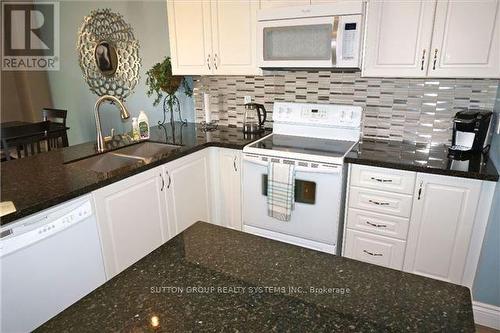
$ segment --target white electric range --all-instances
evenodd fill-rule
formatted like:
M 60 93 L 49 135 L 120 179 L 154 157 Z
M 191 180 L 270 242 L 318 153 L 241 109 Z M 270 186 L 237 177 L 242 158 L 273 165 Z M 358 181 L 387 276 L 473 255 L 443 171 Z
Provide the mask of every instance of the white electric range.
M 362 111 L 360 106 L 275 102 L 273 109 L 273 133 L 243 148 L 243 231 L 329 253 L 336 253 L 339 233 L 344 183 L 344 157 L 359 140 Z M 267 201 L 267 176 L 269 163 L 295 164 L 295 202 L 290 221 L 280 221 L 268 216 Z

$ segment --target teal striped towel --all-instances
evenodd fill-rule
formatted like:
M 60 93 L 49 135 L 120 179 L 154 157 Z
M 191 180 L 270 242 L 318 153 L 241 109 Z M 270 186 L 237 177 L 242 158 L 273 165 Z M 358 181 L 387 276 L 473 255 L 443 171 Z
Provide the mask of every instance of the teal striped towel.
M 268 162 L 267 194 L 268 216 L 272 217 L 281 221 L 290 221 L 291 217 L 291 213 L 294 208 L 295 176 L 295 165 Z

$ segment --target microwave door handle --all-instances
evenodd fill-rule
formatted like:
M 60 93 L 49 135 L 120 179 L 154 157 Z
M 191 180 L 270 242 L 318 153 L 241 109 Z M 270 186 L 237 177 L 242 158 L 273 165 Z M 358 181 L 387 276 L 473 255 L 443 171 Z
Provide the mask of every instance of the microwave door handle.
M 334 16 L 333 22 L 332 39 L 331 38 L 332 65 L 335 66 L 337 65 L 337 48 L 338 44 L 337 42 L 338 36 L 339 22 L 339 18 L 338 16 Z

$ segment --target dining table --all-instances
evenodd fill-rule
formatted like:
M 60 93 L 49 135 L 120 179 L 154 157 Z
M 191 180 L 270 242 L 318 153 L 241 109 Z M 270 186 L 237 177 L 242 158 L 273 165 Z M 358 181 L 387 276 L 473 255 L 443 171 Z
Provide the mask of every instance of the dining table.
M 0 130 L 3 129 L 15 127 L 20 127 L 18 133 L 20 133 L 12 136 L 8 136 L 2 135 L 2 138 L 6 140 L 11 140 L 19 138 L 24 136 L 22 129 L 23 126 L 31 125 L 36 122 L 22 121 L 8 121 L 6 122 L 0 122 Z M 44 132 L 44 133 L 49 134 L 61 132 L 67 132 L 70 128 L 60 123 L 53 122 L 49 122 L 48 126 Z M 67 135 L 62 135 L 62 143 L 65 148 L 69 145 Z M 30 132 L 27 134 L 29 136 L 37 133 Z

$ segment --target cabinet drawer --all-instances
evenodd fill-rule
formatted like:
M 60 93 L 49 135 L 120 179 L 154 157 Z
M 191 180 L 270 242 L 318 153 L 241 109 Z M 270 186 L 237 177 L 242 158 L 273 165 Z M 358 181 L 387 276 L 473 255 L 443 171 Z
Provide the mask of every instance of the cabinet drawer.
M 354 259 L 370 263 L 395 269 L 402 269 L 403 265 L 406 242 L 399 240 L 348 229 L 347 230 L 345 251 L 344 256 Z
M 369 210 L 371 211 L 383 213 L 409 218 L 410 216 L 412 201 L 412 196 L 409 195 L 393 193 L 362 188 L 351 186 L 349 190 L 349 207 Z
M 350 181 L 351 185 L 381 190 L 413 195 L 416 175 L 415 172 L 392 169 L 383 168 L 360 165 L 353 164 L 351 170 L 351 179 Z
M 404 240 L 406 240 L 409 223 L 409 219 L 371 212 L 350 208 L 349 207 L 347 218 L 347 227 L 353 229 L 377 234 L 385 236 L 398 238 Z

